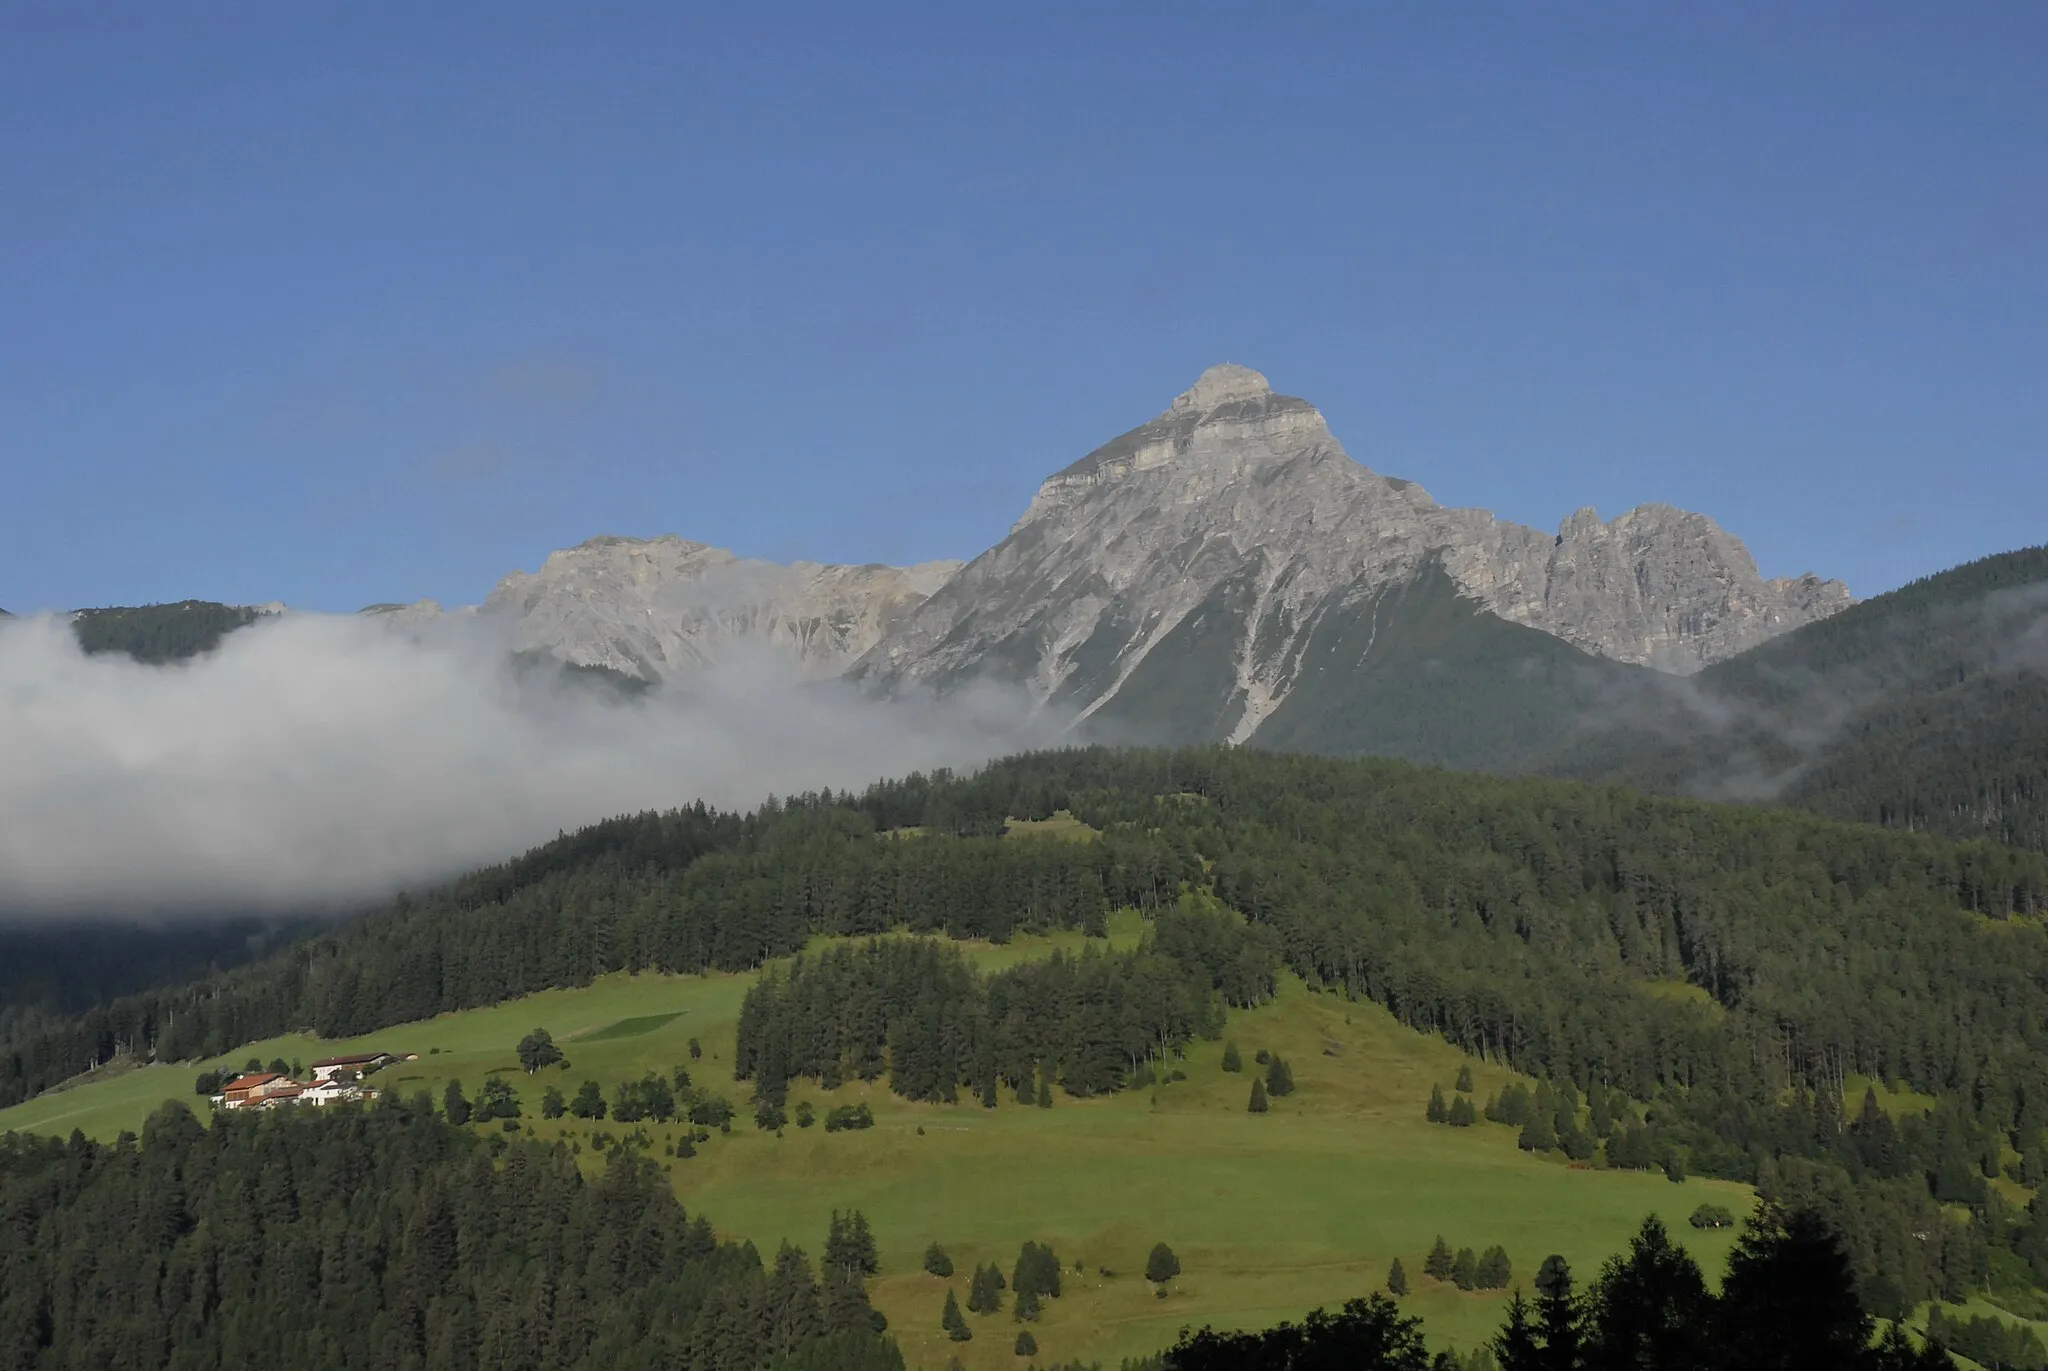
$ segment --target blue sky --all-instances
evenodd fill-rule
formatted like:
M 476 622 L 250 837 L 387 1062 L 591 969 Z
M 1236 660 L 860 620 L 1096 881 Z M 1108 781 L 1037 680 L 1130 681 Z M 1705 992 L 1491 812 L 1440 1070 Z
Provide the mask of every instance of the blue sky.
M 2048 7 L 2031 4 L 1157 6 L 93 5 L 0 6 L 0 605 L 16 610 L 199 597 L 344 609 L 387 599 L 479 600 L 498 575 L 593 534 L 677 532 L 760 556 L 862 561 L 970 556 L 1003 535 L 1043 476 L 1159 410 L 1212 361 L 1241 361 L 1322 407 L 1352 456 L 1458 502 L 1550 528 L 1573 508 L 1662 500 L 1712 513 L 1751 544 L 1768 575 L 1820 570 L 1867 594 L 1968 558 L 2048 538 Z

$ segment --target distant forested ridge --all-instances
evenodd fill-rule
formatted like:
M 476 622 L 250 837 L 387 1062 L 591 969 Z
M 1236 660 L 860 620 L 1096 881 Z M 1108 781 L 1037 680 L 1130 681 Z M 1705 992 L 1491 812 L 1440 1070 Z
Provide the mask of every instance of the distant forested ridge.
M 1554 774 L 1621 781 L 1653 790 L 1787 803 L 1835 818 L 1960 837 L 1981 837 L 2048 852 L 2048 546 L 1989 557 L 1919 581 L 1784 635 L 1681 681 L 1645 682 L 1611 698 L 1609 720 L 1537 766 Z
M 619 1371 L 785 1367 L 902 1371 L 901 1354 L 877 1332 L 859 1271 L 815 1270 L 802 1250 L 785 1247 L 768 1269 L 751 1244 L 719 1243 L 704 1216 L 688 1217 L 657 1165 L 617 1148 L 600 1178 L 586 1180 L 565 1147 L 481 1137 L 438 1119 L 426 1101 L 218 1117 L 206 1128 L 175 1102 L 113 1144 L 0 1135 L 0 1367 L 57 1369 L 376 1368 L 381 1371 L 558 1371 L 599 1365 Z
M 85 609 L 74 614 L 71 625 L 82 649 L 89 654 L 117 652 L 151 665 L 185 660 L 212 650 L 230 633 L 255 622 L 263 614 L 258 608 L 187 599 L 173 604 Z
M 5 1044 L 0 1100 L 21 1099 L 118 1050 L 190 1059 L 299 1027 L 344 1036 L 627 969 L 738 969 L 799 951 L 813 935 L 909 931 L 1002 939 L 1023 928 L 1099 928 L 1106 908 L 1178 911 L 1184 896 L 1235 911 L 1310 985 L 1382 1003 L 1405 1023 L 1552 1083 L 1553 1099 L 1600 1089 L 1629 1100 L 1609 1162 L 1731 1177 L 1824 1212 L 1846 1234 L 1874 1308 L 2001 1283 L 2048 1283 L 2048 1229 L 2001 1201 L 1991 1177 L 2048 1177 L 2048 857 L 1999 846 L 1589 786 L 1225 749 L 1137 752 L 1085 749 L 1010 758 L 971 778 L 917 775 L 854 794 L 799 795 L 742 817 L 699 808 L 608 821 L 204 983 L 130 997 L 54 1030 Z M 837 995 L 862 978 L 886 988 L 889 954 L 848 952 L 809 961 L 777 983 Z M 1844 1083 L 1853 1073 L 1933 1095 L 1932 1113 L 1843 1108 Z M 1007 818 L 1042 819 L 1062 809 L 1100 831 L 1090 843 L 1000 836 Z M 994 978 L 954 996 L 968 1009 L 993 1003 Z M 874 1028 L 840 1039 L 842 1063 L 877 1042 Z M 803 1073 L 823 1057 L 793 1049 L 774 1072 Z M 1154 921 L 1152 956 L 1167 944 L 1172 918 Z M 1196 989 L 1193 963 L 1176 955 L 1184 991 Z M 934 952 L 930 975 L 954 975 Z

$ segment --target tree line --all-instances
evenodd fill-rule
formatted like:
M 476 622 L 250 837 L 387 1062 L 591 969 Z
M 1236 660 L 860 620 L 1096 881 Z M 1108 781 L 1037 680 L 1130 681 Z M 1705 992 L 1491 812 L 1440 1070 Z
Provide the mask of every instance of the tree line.
M 1279 954 L 1269 932 L 1188 897 L 1161 911 L 1141 947 L 1126 953 L 1091 946 L 1075 957 L 1061 953 L 984 976 L 955 948 L 927 939 L 877 939 L 838 945 L 764 974 L 744 997 L 733 1063 L 736 1079 L 755 1081 L 758 1094 L 779 1104 L 792 1078 L 811 1077 L 829 1090 L 850 1079 L 873 1081 L 887 1075 L 891 1090 L 908 1099 L 955 1101 L 963 1091 L 992 1108 L 1004 1092 L 1033 1104 L 1043 1082 L 1054 1081 L 1081 1098 L 1120 1090 L 1147 1062 L 1177 1056 L 1193 1037 L 1219 1035 L 1226 1005 L 1258 1004 L 1272 995 Z
M 866 1298 L 873 1247 L 836 1215 L 820 1267 L 786 1242 L 768 1262 L 751 1245 L 719 1241 L 704 1216 L 686 1214 L 657 1166 L 619 1149 L 597 1177 L 587 1179 L 564 1147 L 478 1137 L 439 1118 L 426 1100 L 221 1117 L 205 1127 L 180 1102 L 163 1106 L 141 1130 L 110 1143 L 0 1136 L 0 1368 L 35 1368 L 433 1368 L 437 1371 L 540 1371 L 599 1365 L 633 1371 L 686 1365 L 717 1371 L 823 1367 L 899 1371 L 904 1363 Z
M 2048 857 L 2005 848 L 1588 786 L 1228 749 L 1070 750 L 1006 759 L 971 777 L 916 774 L 853 794 L 798 795 L 742 816 L 696 808 L 608 821 L 220 977 L 132 998 L 4 1048 L 0 1099 L 18 1099 L 119 1051 L 188 1059 L 298 1027 L 352 1034 L 624 969 L 738 968 L 797 951 L 815 933 L 874 935 L 893 929 L 1000 938 L 1030 927 L 1094 926 L 1105 908 L 1174 911 L 1184 894 L 1241 912 L 1284 964 L 1321 991 L 1380 1002 L 1405 1023 L 1587 1100 L 1597 1087 L 1613 1098 L 1606 1139 L 1577 1105 L 1572 1122 L 1613 1162 L 1747 1181 L 1782 1199 L 1820 1205 L 1847 1235 L 1868 1297 L 1912 1300 L 2048 1276 L 2034 1215 L 2013 1212 L 1983 1180 L 2048 1170 Z M 1935 1099 L 1926 1118 L 1898 1120 L 1891 1137 L 1839 1107 L 1849 1075 L 1902 1084 Z M 999 838 L 1008 818 L 1042 819 L 1064 809 L 1101 835 L 1089 843 Z M 843 1040 L 842 1071 L 890 1039 L 869 1025 Z M 1101 1050 L 1089 1087 L 1129 1061 Z M 1558 1145 L 1582 1145 L 1549 1110 Z M 983 1084 L 960 1058 L 954 1084 Z M 793 1060 L 826 1063 L 796 1038 Z

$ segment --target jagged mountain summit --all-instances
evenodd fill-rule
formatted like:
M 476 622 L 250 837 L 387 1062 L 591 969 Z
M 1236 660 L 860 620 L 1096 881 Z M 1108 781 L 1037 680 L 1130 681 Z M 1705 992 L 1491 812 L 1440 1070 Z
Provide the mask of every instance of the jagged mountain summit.
M 575 666 L 601 667 L 650 681 L 686 673 L 717 661 L 743 640 L 785 650 L 809 675 L 834 676 L 874 645 L 962 565 L 956 561 L 937 561 L 909 567 L 788 564 L 741 558 L 726 550 L 669 535 L 648 539 L 602 536 L 551 554 L 537 573 L 516 571 L 502 579 L 483 604 L 481 613 L 511 621 L 516 649 L 549 653 Z
M 1275 392 L 1259 372 L 1230 364 L 1211 368 L 1165 412 L 1048 478 L 1009 536 L 950 578 L 856 664 L 852 674 L 882 688 L 950 686 L 981 675 L 1023 682 L 1045 706 L 1073 717 L 1147 718 L 1169 707 L 1181 732 L 1245 742 L 1275 725 L 1306 686 L 1322 712 L 1344 712 L 1332 689 L 1373 660 L 1383 627 L 1403 622 L 1415 630 L 1471 613 L 1533 629 L 1598 658 L 1685 674 L 1853 603 L 1845 585 L 1812 577 L 1765 581 L 1745 546 L 1705 516 L 1649 504 L 1607 523 L 1584 509 L 1552 536 L 1479 510 L 1441 507 L 1416 483 L 1376 473 L 1347 456 L 1311 403 Z M 1512 651 L 1563 670 L 1567 659 L 1521 637 Z M 1418 595 L 1457 602 L 1424 610 Z

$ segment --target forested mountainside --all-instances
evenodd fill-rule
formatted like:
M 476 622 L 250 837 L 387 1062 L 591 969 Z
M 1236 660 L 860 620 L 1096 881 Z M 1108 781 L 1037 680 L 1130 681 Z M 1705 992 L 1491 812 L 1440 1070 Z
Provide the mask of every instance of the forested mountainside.
M 551 1371 L 594 1366 L 639 1371 L 680 1366 L 787 1371 L 901 1371 L 903 1360 L 868 1306 L 860 1255 L 838 1248 L 819 1267 L 786 1243 L 768 1265 L 750 1244 L 720 1243 L 705 1216 L 687 1216 L 656 1163 L 615 1148 L 602 1175 L 587 1180 L 566 1148 L 478 1135 L 441 1120 L 423 1100 L 376 1107 L 218 1115 L 208 1128 L 175 1102 L 114 1144 L 0 1136 L 0 1366 L 11 1368 L 376 1368 L 380 1371 Z
M 1680 682 L 1658 680 L 1629 696 L 1608 726 L 1574 741 L 1540 767 L 1556 774 L 1616 780 L 1652 789 L 1793 804 L 1835 818 L 1965 837 L 1984 837 L 2039 851 L 2048 850 L 2048 546 L 1983 559 L 1917 582 L 1782 636 Z
M 258 608 L 187 599 L 173 604 L 79 610 L 71 621 L 79 643 L 87 653 L 119 652 L 145 663 L 160 664 L 183 660 L 214 649 L 226 635 L 255 621 L 263 613 Z
M 145 925 L 117 922 L 45 922 L 0 926 L 0 1042 L 16 1040 L 122 996 L 165 985 L 192 981 L 249 961 L 322 925 L 244 917 L 185 924 Z
M 914 776 L 852 795 L 804 795 L 743 816 L 699 808 L 609 821 L 206 982 L 130 997 L 57 1030 L 9 1042 L 0 1061 L 0 1101 L 20 1099 L 118 1051 L 186 1060 L 300 1026 L 342 1036 L 625 969 L 741 968 L 800 950 L 813 935 L 915 931 L 1001 939 L 1021 928 L 1092 925 L 1108 907 L 1239 911 L 1282 964 L 1319 987 L 1384 1003 L 1404 1022 L 1543 1079 L 1548 1110 L 1611 1161 L 1750 1180 L 1769 1193 L 1822 1207 L 1848 1234 L 1873 1307 L 1980 1287 L 2048 1282 L 2048 1228 L 2008 1208 L 1987 1180 L 2048 1175 L 2048 857 L 1997 846 L 1597 787 L 1226 749 L 1147 753 L 1086 749 L 1015 757 L 972 777 Z M 1124 1054 L 1127 1029 L 1164 1043 L 1215 1022 L 1205 1006 L 1232 993 L 1201 938 L 1176 938 L 1170 917 L 1140 959 L 1015 987 L 1014 999 L 1048 1018 L 1103 1025 L 1104 1039 L 1028 1035 L 1012 1043 L 996 1079 L 1015 1088 L 1025 1068 L 1065 1078 L 1080 1054 Z M 1843 1084 L 1852 1072 L 1933 1095 L 1932 1112 L 1891 1119 L 1872 1101 L 1844 1113 Z M 1041 818 L 1064 808 L 1101 832 L 1093 843 L 998 839 L 1008 817 Z M 1106 985 L 1141 971 L 1174 993 L 1135 999 L 1135 1022 L 1097 1012 Z M 1584 1113 L 1597 1085 L 1609 1107 Z M 989 1008 L 987 988 L 960 1002 Z

